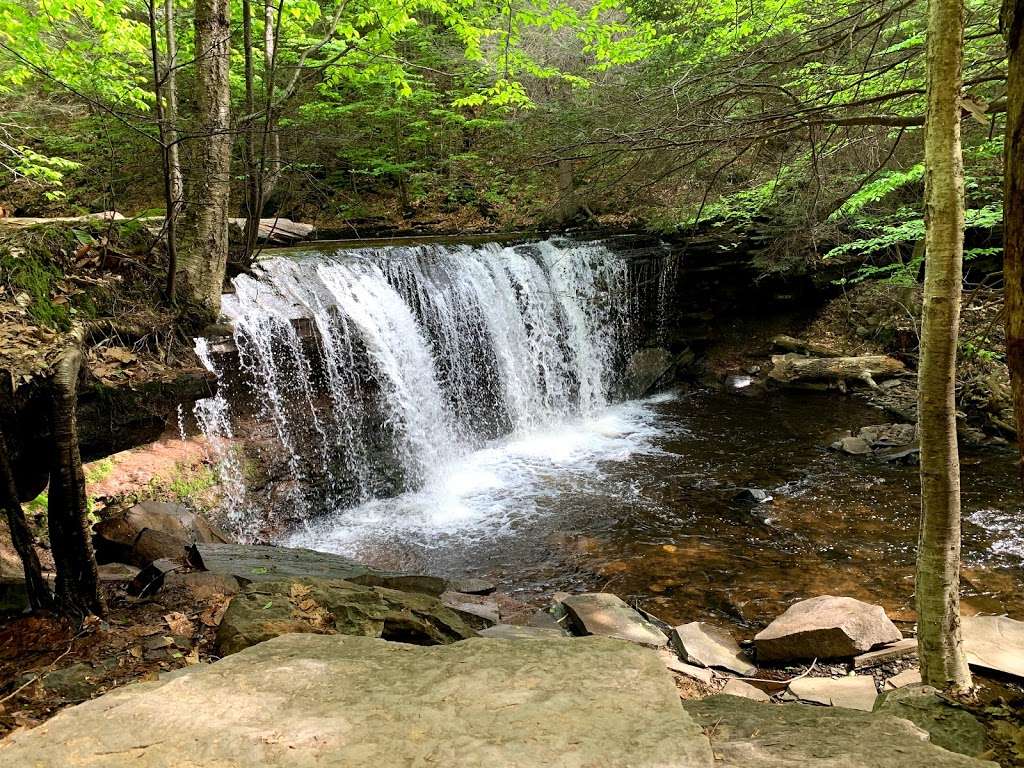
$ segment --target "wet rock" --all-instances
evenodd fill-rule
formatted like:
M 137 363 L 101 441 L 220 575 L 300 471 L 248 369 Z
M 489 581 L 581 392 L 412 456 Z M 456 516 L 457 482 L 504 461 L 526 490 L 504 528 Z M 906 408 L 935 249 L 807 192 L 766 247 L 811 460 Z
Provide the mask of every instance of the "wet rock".
M 887 679 L 884 684 L 884 689 L 887 691 L 893 690 L 911 685 L 920 684 L 922 680 L 919 669 L 906 669 Z
M 1004 616 L 975 616 L 962 618 L 962 628 L 964 648 L 970 665 L 1018 677 L 1024 677 L 1024 622 L 1014 620 Z
M 744 681 L 736 679 L 730 679 L 726 683 L 720 694 L 740 697 L 761 702 L 768 702 L 771 700 L 769 695 L 764 691 Z
M 703 667 L 716 667 L 728 670 L 744 676 L 753 676 L 756 672 L 756 667 L 743 656 L 737 643 L 728 632 L 713 625 L 702 622 L 693 622 L 673 628 L 671 635 L 671 642 L 682 660 Z
M 995 764 L 950 752 L 929 742 L 926 733 L 907 720 L 882 713 L 870 713 L 847 709 L 817 707 L 800 704 L 773 705 L 746 700 L 738 697 L 718 695 L 703 700 L 683 701 L 682 706 L 707 730 L 715 756 L 715 766 L 722 768 L 779 768 L 791 766 L 834 766 L 840 768 L 995 768 Z
M 157 559 L 172 559 L 184 562 L 187 547 L 195 543 L 223 543 L 229 541 L 227 535 L 217 529 L 201 516 L 178 504 L 149 500 L 139 503 L 118 515 L 102 521 L 95 526 L 94 542 L 98 559 L 123 562 L 142 567 Z
M 479 631 L 479 635 L 483 637 L 508 640 L 530 639 L 534 640 L 539 639 L 543 640 L 558 639 L 568 639 L 567 635 L 558 630 L 527 626 L 503 624 L 496 624 Z
M 832 448 L 848 455 L 866 455 L 871 453 L 871 445 L 861 437 L 849 436 L 843 438 L 832 444 Z
M 865 668 L 886 661 L 917 653 L 917 638 L 905 638 L 859 655 L 854 657 L 852 663 L 854 669 Z
M 817 658 L 821 659 L 851 657 L 888 643 L 892 643 L 902 639 L 902 635 L 880 606 L 871 605 L 852 598 L 826 595 L 796 602 L 754 638 L 758 661 L 783 661 Z
M 0 581 L 0 614 L 20 613 L 29 609 L 29 603 L 27 587 L 24 579 L 2 577 Z
M 795 680 L 789 685 L 788 690 L 801 701 L 829 706 L 841 707 L 869 712 L 873 710 L 877 696 L 874 680 L 871 676 L 859 675 L 840 678 L 806 677 Z
M 375 637 L 416 644 L 444 644 L 476 636 L 476 632 L 457 614 L 434 597 L 420 593 L 403 592 L 379 587 L 369 587 L 338 580 L 303 578 L 251 583 L 233 598 L 218 628 L 217 647 L 223 657 L 279 635 L 297 633 L 337 634 Z
M 486 596 L 470 595 L 446 590 L 440 597 L 442 604 L 456 612 L 473 627 L 479 629 L 499 623 L 500 619 L 498 602 L 494 599 Z
M 98 566 L 97 570 L 100 581 L 105 582 L 118 582 L 131 581 L 139 574 L 140 568 L 123 563 L 107 563 Z
M 496 588 L 494 584 L 488 581 L 476 578 L 466 577 L 466 578 L 448 579 L 448 590 L 454 592 L 472 595 L 489 595 L 495 592 Z
M 765 490 L 756 488 L 743 488 L 732 497 L 734 501 L 755 504 L 769 503 L 773 501 L 773 497 Z
M 669 378 L 675 364 L 674 356 L 666 349 L 659 347 L 649 347 L 634 352 L 627 364 L 623 379 L 623 395 L 628 399 L 640 398 L 652 393 L 657 386 Z
M 284 578 L 316 578 L 342 580 L 366 586 L 377 586 L 438 596 L 448 588 L 445 580 L 440 577 L 378 570 L 342 556 L 305 549 L 269 546 L 221 544 L 197 544 L 191 551 L 192 564 L 198 569 L 235 577 L 241 582 L 275 581 Z
M 660 647 L 667 644 L 668 638 L 654 625 L 645 619 L 615 595 L 610 593 L 588 593 L 566 597 L 561 602 L 568 614 L 572 627 L 577 633 L 610 637 L 652 647 Z
M 907 719 L 928 733 L 933 743 L 953 752 L 973 756 L 981 755 L 985 748 L 986 732 L 984 726 L 969 712 L 941 696 L 935 688 L 918 684 L 899 688 L 885 693 L 877 706 L 878 711 Z
M 362 637 L 291 635 L 270 640 L 183 677 L 123 687 L 87 704 L 65 710 L 38 727 L 11 735 L 0 748 L 0 766 L 146 768 L 189 766 L 288 768 L 311 765 L 395 768 L 429 764 L 451 768 L 517 768 L 598 766 L 609 768 L 710 768 L 713 761 L 710 747 L 698 724 L 681 707 L 672 681 L 653 654 L 628 644 L 601 638 L 531 642 L 481 639 L 433 648 L 409 646 Z

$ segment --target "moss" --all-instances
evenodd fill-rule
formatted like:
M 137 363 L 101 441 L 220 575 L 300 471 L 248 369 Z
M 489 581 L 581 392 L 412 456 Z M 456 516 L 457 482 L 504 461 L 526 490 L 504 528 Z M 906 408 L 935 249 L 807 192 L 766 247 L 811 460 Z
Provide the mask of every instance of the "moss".
M 70 307 L 68 303 L 54 303 L 53 296 L 55 283 L 63 276 L 55 263 L 46 261 L 31 253 L 16 255 L 9 249 L 2 249 L 0 253 L 0 279 L 13 288 L 15 294 L 26 294 L 30 302 L 25 309 L 37 324 L 66 331 L 70 326 Z

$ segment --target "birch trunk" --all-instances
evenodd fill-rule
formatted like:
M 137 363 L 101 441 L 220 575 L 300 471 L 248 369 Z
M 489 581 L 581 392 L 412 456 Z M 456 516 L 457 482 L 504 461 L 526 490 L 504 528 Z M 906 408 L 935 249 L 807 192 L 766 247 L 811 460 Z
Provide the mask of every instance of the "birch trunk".
M 971 678 L 962 644 L 959 609 L 960 525 L 960 479 L 955 412 L 956 360 L 962 277 L 964 198 L 959 99 L 962 77 L 963 41 L 963 0 L 929 0 L 927 47 L 927 107 L 925 129 L 925 169 L 926 261 L 919 385 L 921 513 L 916 582 L 919 657 L 923 682 L 942 690 L 969 691 Z
M 183 223 L 179 258 L 181 269 L 187 277 L 194 297 L 211 316 L 218 313 L 228 253 L 228 215 L 232 137 L 229 120 L 230 108 L 229 62 L 230 48 L 229 0 L 196 0 L 195 12 L 197 132 L 200 136 L 195 154 L 196 167 L 191 170 L 186 219 Z
M 1008 54 L 1007 93 L 1007 112 L 1005 142 L 1004 209 L 1004 269 L 1007 363 L 1010 370 L 1014 412 L 1020 456 L 1020 475 L 1024 481 L 1024 0 L 1004 0 L 1001 17 L 1001 25 L 1006 35 Z

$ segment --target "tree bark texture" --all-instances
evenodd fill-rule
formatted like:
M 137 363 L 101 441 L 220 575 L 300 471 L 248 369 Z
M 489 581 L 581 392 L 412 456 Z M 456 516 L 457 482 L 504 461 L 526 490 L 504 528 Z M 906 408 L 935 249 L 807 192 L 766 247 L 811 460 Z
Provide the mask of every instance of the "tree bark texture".
M 195 298 L 212 315 L 218 314 L 228 252 L 228 219 L 231 149 L 229 62 L 230 47 L 229 0 L 197 0 L 195 5 L 196 93 L 198 145 L 194 154 L 196 167 L 191 170 L 187 204 L 188 215 L 183 223 L 179 261 Z
M 89 523 L 84 474 L 79 447 L 77 424 L 77 405 L 78 383 L 83 358 L 80 346 L 72 344 L 62 355 L 55 366 L 52 378 L 52 397 L 51 414 L 53 439 L 48 500 L 48 517 L 50 540 L 56 571 L 56 605 L 61 612 L 75 616 L 104 615 L 106 608 L 99 582 Z
M 964 217 L 964 188 L 960 131 L 960 97 L 963 54 L 963 0 L 929 0 L 927 44 L 927 107 L 925 129 L 925 171 L 926 260 L 919 381 L 919 407 L 921 511 L 916 580 L 919 657 L 923 682 L 942 690 L 965 691 L 971 689 L 971 678 L 962 644 L 959 605 L 959 575 L 961 540 L 960 477 L 956 425 L 955 392 L 957 343 L 961 295 Z
M 1013 408 L 1017 429 L 1020 458 L 1020 476 L 1024 482 L 1024 438 L 1022 434 L 1024 422 L 1024 38 L 1024 0 L 1004 0 L 1001 17 L 1001 25 L 1006 36 L 1008 53 L 1007 94 L 1007 115 L 1004 151 L 1005 155 L 1004 198 L 1004 253 L 1005 329 L 1008 367 L 1010 371 Z

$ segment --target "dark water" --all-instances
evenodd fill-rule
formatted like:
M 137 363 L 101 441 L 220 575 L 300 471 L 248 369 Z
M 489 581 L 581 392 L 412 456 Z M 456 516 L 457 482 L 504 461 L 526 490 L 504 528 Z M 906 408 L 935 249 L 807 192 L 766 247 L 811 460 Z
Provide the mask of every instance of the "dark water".
M 351 509 L 294 535 L 290 543 L 351 554 L 378 565 L 491 578 L 522 601 L 539 603 L 555 590 L 608 590 L 635 601 L 670 623 L 717 617 L 752 629 L 767 622 L 794 599 L 825 593 L 848 595 L 883 604 L 894 620 L 913 621 L 913 568 L 918 516 L 917 468 L 836 454 L 827 448 L 839 432 L 886 421 L 881 413 L 852 398 L 804 393 L 746 397 L 735 392 L 703 391 L 618 406 L 588 421 L 552 425 L 550 430 L 508 439 L 463 458 L 421 491 Z M 1009 449 L 964 451 L 964 611 L 1005 613 L 1024 620 L 1024 501 L 1015 484 L 1014 458 Z M 769 490 L 775 502 L 756 505 L 733 500 L 738 489 L 749 486 Z

